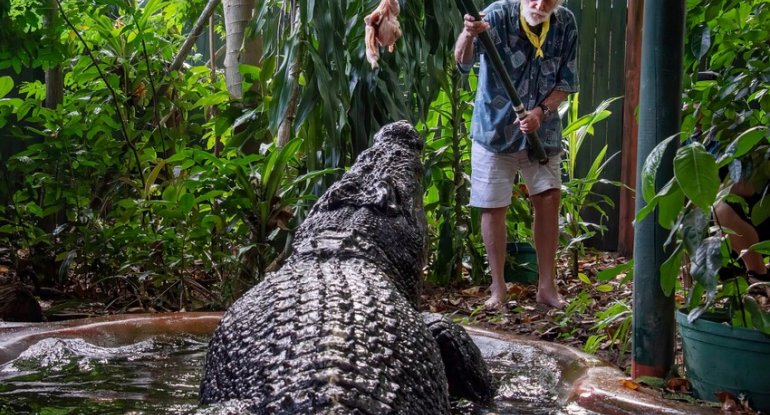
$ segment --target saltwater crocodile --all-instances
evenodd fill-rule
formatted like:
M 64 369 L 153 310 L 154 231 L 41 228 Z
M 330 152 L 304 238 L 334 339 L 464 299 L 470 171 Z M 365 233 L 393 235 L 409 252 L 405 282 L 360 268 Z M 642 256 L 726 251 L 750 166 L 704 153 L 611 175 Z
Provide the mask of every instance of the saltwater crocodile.
M 449 412 L 449 390 L 471 400 L 488 400 L 494 392 L 491 377 L 476 346 L 459 326 L 434 315 L 421 315 L 417 309 L 421 274 L 425 259 L 426 221 L 422 203 L 423 167 L 419 159 L 425 143 L 409 123 L 401 121 L 384 126 L 375 136 L 373 146 L 362 153 L 348 172 L 321 196 L 295 234 L 292 253 L 278 271 L 266 274 L 265 279 L 232 305 L 225 314 L 210 343 L 200 393 L 201 403 L 231 401 L 246 402 L 251 412 L 297 414 L 317 413 L 404 414 L 445 414 Z

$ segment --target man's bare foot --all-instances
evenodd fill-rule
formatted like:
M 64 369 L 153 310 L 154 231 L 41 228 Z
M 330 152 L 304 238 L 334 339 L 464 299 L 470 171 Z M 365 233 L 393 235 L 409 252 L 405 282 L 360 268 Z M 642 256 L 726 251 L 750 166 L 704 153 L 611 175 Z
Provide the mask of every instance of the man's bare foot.
M 494 282 L 489 289 L 491 293 L 490 297 L 485 303 L 485 308 L 488 310 L 496 310 L 501 308 L 505 305 L 507 298 L 507 288 L 504 283 L 502 286 L 500 286 Z
M 559 309 L 563 309 L 567 304 L 567 303 L 555 289 L 551 290 L 539 289 L 536 295 L 536 302 L 543 304 Z

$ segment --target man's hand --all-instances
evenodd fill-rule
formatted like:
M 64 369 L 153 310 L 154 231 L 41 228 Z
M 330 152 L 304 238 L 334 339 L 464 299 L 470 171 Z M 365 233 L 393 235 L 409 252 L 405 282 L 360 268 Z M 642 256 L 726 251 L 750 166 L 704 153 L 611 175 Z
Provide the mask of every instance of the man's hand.
M 472 37 L 476 37 L 481 33 L 489 29 L 490 25 L 486 22 L 482 20 L 478 21 L 472 16 L 468 14 L 464 14 L 464 30 L 466 34 Z M 481 16 L 483 19 L 483 14 Z
M 528 134 L 536 132 L 540 127 L 541 124 L 544 119 L 544 115 L 542 109 L 539 107 L 535 107 L 535 108 L 527 112 L 526 117 L 520 120 L 517 117 L 516 122 L 520 123 L 520 129 L 523 133 Z
M 490 24 L 482 20 L 478 21 L 472 16 L 468 14 L 464 14 L 464 28 L 458 37 L 455 47 L 455 59 L 458 64 L 470 64 L 473 60 L 474 51 L 473 40 L 481 33 L 489 29 Z

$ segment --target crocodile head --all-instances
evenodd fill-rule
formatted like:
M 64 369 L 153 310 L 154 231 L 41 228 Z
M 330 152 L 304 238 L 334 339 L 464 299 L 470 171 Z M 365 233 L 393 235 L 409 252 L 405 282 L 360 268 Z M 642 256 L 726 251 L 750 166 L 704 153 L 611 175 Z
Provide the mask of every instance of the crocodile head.
M 387 274 L 404 296 L 416 305 L 419 295 L 419 280 L 425 262 L 426 236 L 426 220 L 422 202 L 423 194 L 422 180 L 423 168 L 420 158 L 424 143 L 413 127 L 406 121 L 398 121 L 385 126 L 375 135 L 373 146 L 360 154 L 351 169 L 322 195 L 298 230 L 294 243 L 294 255 L 303 256 L 346 258 L 363 258 Z

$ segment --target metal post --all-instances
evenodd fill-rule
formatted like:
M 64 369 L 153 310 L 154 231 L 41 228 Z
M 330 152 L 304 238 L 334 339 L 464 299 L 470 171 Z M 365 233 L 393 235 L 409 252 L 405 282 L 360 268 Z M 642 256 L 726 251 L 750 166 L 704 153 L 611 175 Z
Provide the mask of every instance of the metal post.
M 680 131 L 682 76 L 683 69 L 685 0 L 645 0 L 644 8 L 637 164 L 637 189 L 641 189 L 641 169 L 648 154 L 658 143 Z M 674 297 L 665 297 L 660 287 L 659 270 L 667 255 L 663 248 L 668 232 L 657 224 L 657 211 L 636 225 L 634 241 L 633 352 L 632 377 L 647 376 L 665 377 L 673 364 L 674 352 Z M 663 158 L 657 177 L 656 189 L 660 189 L 673 175 L 673 163 L 674 149 L 670 148 Z M 637 191 L 636 204 L 637 213 L 646 203 Z

